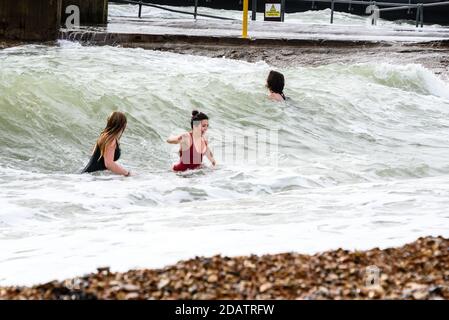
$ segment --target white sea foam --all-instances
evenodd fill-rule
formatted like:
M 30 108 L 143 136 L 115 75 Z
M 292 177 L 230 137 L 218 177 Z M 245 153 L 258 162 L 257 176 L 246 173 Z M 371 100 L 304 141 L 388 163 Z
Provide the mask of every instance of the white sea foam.
M 288 251 L 313 252 L 342 246 L 349 249 L 402 244 L 422 235 L 447 235 L 449 128 L 448 83 L 421 65 L 396 65 L 377 61 L 352 65 L 334 64 L 317 67 L 291 67 L 280 70 L 286 75 L 289 101 L 281 105 L 267 101 L 264 81 L 271 67 L 264 62 L 256 63 L 111 47 L 85 47 L 62 41 L 58 47 L 26 46 L 0 51 L 0 284 L 27 284 L 83 274 L 103 265 L 122 270 L 135 267 L 159 267 L 176 260 L 202 254 L 240 254 Z M 210 115 L 209 138 L 219 164 L 216 170 L 208 168 L 182 175 L 172 173 L 169 166 L 177 160 L 176 148 L 166 145 L 165 140 L 170 134 L 188 130 L 190 113 L 195 107 Z M 117 109 L 127 112 L 129 125 L 122 139 L 122 164 L 137 174 L 124 179 L 105 173 L 92 175 L 76 174 L 87 162 L 94 143 L 109 113 Z M 279 142 L 269 161 L 262 165 L 232 159 L 233 151 L 223 151 L 220 138 L 223 134 L 240 137 L 243 131 L 278 129 Z M 252 148 L 237 139 L 236 150 L 244 153 Z

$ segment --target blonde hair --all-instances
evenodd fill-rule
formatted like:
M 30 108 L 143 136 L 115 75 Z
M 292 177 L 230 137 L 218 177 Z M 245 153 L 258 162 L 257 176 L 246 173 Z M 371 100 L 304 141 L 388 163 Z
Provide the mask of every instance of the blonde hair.
M 97 141 L 97 146 L 99 147 L 101 154 L 100 158 L 104 156 L 106 148 L 113 140 L 118 138 L 118 136 L 121 132 L 125 130 L 127 123 L 127 119 L 124 113 L 116 111 L 111 113 L 107 120 L 107 124 L 105 129 L 101 132 L 100 136 Z

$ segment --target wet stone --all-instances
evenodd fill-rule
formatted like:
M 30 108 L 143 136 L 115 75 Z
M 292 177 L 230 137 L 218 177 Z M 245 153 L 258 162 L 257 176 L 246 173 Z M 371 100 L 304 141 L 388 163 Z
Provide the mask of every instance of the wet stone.
M 441 237 L 426 237 L 401 247 L 352 252 L 341 250 L 323 252 L 312 256 L 292 253 L 258 256 L 223 257 L 215 256 L 210 258 L 198 257 L 158 270 L 133 270 L 123 273 L 114 273 L 107 267 L 99 268 L 97 273 L 78 278 L 52 282 L 32 287 L 0 287 L 0 299 L 53 299 L 74 300 L 97 299 L 124 299 L 128 300 L 155 299 L 394 299 L 449 299 L 449 240 Z M 380 273 L 376 279 L 366 279 L 367 268 L 377 266 Z

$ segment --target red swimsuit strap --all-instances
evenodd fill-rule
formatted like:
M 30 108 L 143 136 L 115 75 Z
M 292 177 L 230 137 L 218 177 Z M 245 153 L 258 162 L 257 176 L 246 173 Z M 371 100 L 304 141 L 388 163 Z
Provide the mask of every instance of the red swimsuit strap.
M 202 143 L 200 152 L 197 152 L 194 141 L 193 134 L 192 132 L 189 132 L 191 140 L 191 144 L 188 150 L 188 151 L 190 155 L 190 159 L 192 163 L 193 159 L 193 152 L 199 153 L 201 156 L 201 161 L 203 157 L 202 147 Z M 181 146 L 180 148 L 180 152 L 179 153 L 182 160 L 182 157 L 183 151 Z M 187 151 L 186 149 L 185 151 Z
M 202 147 L 202 137 L 201 139 L 200 152 L 197 152 L 197 149 L 195 148 L 195 144 L 192 131 L 190 134 L 192 142 L 190 148 L 190 153 L 191 161 L 193 161 L 194 152 L 201 155 L 201 161 L 203 156 Z
M 183 158 L 183 151 L 181 146 L 180 151 L 180 161 L 178 164 L 174 165 L 173 169 L 176 171 L 185 171 L 189 169 L 195 169 L 200 167 L 203 159 L 202 140 L 201 141 L 201 148 L 200 152 L 197 152 L 196 148 L 195 147 L 195 143 L 193 137 L 193 135 L 190 131 L 190 136 L 192 140 L 192 142 L 188 150 L 189 158 L 188 160 Z M 184 163 L 183 160 L 187 160 L 185 161 L 189 163 Z M 198 153 L 200 156 L 201 157 L 197 157 Z M 199 160 L 199 163 L 195 163 L 193 162 L 198 162 Z

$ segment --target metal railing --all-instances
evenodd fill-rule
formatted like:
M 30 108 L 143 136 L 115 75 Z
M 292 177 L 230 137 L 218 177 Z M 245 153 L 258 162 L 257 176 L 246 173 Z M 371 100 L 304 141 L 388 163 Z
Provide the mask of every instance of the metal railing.
M 449 1 L 436 2 L 423 4 L 424 3 L 411 4 L 409 0 L 409 4 L 378 1 L 343 0 L 296 0 L 299 2 L 311 2 L 311 9 L 317 9 L 316 4 L 318 2 L 325 3 L 329 3 L 331 7 L 330 23 L 333 24 L 334 20 L 335 4 L 348 4 L 348 11 L 353 11 L 352 5 L 356 5 L 367 6 L 367 8 L 371 6 L 372 10 L 366 14 L 375 13 L 376 9 L 379 13 L 381 12 L 403 10 L 408 10 L 409 14 L 411 9 L 416 9 L 416 27 L 424 27 L 424 8 L 428 7 L 449 6 Z M 258 0 L 252 0 L 252 20 L 256 20 Z M 284 22 L 285 4 L 285 0 L 281 0 L 282 20 Z M 374 9 L 377 7 L 383 7 L 385 8 Z M 376 24 L 373 19 L 372 24 Z
M 195 20 L 199 17 L 204 17 L 223 20 L 229 20 L 233 21 L 237 20 L 235 19 L 224 17 L 198 13 L 198 0 L 195 0 L 194 12 L 191 12 L 173 9 L 158 5 L 147 3 L 142 1 L 122 0 L 113 0 L 112 2 L 120 3 L 137 5 L 139 6 L 138 17 L 142 19 L 142 7 L 145 6 L 157 8 L 163 10 L 182 14 L 193 15 Z
M 449 6 L 449 1 L 436 2 L 430 3 L 422 3 L 412 4 L 409 0 L 409 4 L 398 3 L 370 1 L 332 0 L 313 0 L 319 2 L 327 2 L 331 1 L 333 3 L 350 3 L 354 4 L 367 5 L 372 7 L 372 11 L 366 13 L 374 13 L 374 11 L 383 12 L 390 11 L 407 10 L 409 14 L 411 9 L 416 9 L 416 27 L 424 27 L 424 8 L 429 7 L 436 7 Z M 331 23 L 333 23 L 333 13 L 332 11 Z M 383 8 L 375 9 L 375 7 L 385 7 Z M 372 24 L 377 24 L 373 19 Z M 303 1 L 312 1 L 310 0 L 300 0 Z
M 317 9 L 316 4 L 317 2 L 330 4 L 331 10 L 330 23 L 333 24 L 334 20 L 335 4 L 348 4 L 348 9 L 351 13 L 353 5 L 367 6 L 367 9 L 371 7 L 371 11 L 367 11 L 366 14 L 377 14 L 381 12 L 404 10 L 408 10 L 409 14 L 411 9 L 416 9 L 416 27 L 424 27 L 424 8 L 428 7 L 449 6 L 449 1 L 436 2 L 432 3 L 423 3 L 411 4 L 409 0 L 409 4 L 379 1 L 347 0 L 296 0 L 299 2 L 311 2 L 312 9 Z M 111 2 L 139 5 L 138 17 L 142 19 L 142 7 L 145 6 L 152 7 L 172 12 L 190 15 L 193 15 L 195 20 L 199 17 L 204 17 L 216 19 L 236 21 L 236 19 L 231 18 L 198 13 L 198 0 L 195 0 L 194 12 L 183 11 L 170 8 L 141 1 L 125 0 L 112 0 Z M 252 20 L 256 20 L 257 14 L 257 8 L 258 0 L 252 0 L 252 12 L 251 16 Z M 286 0 L 281 0 L 281 21 L 284 21 L 286 5 Z M 377 20 L 375 15 L 374 16 L 371 24 L 375 25 Z

